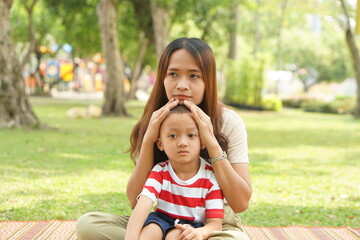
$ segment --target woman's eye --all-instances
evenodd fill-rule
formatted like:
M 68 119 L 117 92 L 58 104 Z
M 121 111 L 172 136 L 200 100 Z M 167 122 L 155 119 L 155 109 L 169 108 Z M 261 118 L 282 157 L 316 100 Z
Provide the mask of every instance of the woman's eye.
M 174 77 L 178 75 L 174 72 L 170 72 L 168 75 L 172 77 Z
M 176 138 L 178 136 L 175 134 L 170 134 L 169 137 L 172 138 Z
M 200 75 L 196 74 L 191 74 L 190 77 L 193 78 L 200 78 Z

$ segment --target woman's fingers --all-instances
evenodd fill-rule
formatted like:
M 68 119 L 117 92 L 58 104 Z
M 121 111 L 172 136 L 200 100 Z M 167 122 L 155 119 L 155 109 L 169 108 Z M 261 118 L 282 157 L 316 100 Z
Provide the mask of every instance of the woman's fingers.
M 173 97 L 170 101 L 161 108 L 163 112 L 161 113 L 160 117 L 162 117 L 162 121 L 164 119 L 170 110 L 178 105 L 179 101 L 174 99 Z M 164 117 L 164 112 L 166 112 L 165 116 Z
M 162 119 L 160 118 L 163 117 L 164 112 L 166 112 L 165 117 L 169 111 L 176 106 L 177 106 L 177 105 L 179 101 L 172 98 L 171 100 L 158 110 L 154 112 L 157 116 L 159 113 L 158 119 Z
M 157 140 L 158 136 L 159 129 L 161 124 L 168 114 L 170 110 L 171 109 L 175 107 L 178 103 L 178 100 L 172 99 L 162 107 L 156 111 L 152 113 L 149 124 L 146 131 L 145 136 L 155 142 Z
M 193 115 L 196 122 L 199 123 L 198 121 L 202 121 L 204 122 L 208 116 L 197 106 L 191 102 L 186 100 L 184 102 L 185 106 L 191 110 L 192 114 Z
M 201 142 L 203 146 L 203 147 L 207 147 L 208 145 L 213 143 L 214 139 L 216 139 L 213 132 L 213 126 L 210 117 L 206 114 L 197 106 L 191 102 L 189 101 L 184 101 L 184 104 L 191 110 L 193 118 L 198 126 L 200 134 Z

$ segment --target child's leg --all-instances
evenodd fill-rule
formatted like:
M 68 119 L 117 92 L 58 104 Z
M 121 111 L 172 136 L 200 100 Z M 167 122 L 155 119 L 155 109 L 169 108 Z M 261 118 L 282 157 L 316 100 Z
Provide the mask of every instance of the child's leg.
M 181 231 L 181 230 L 174 228 L 168 231 L 166 236 L 165 239 L 166 240 L 180 239 L 179 238 L 182 232 Z
M 153 240 L 162 240 L 163 236 L 163 234 L 162 230 L 159 225 L 158 225 L 154 223 L 151 223 L 147 225 L 141 230 L 140 236 L 140 240 L 148 240 L 146 239 Z

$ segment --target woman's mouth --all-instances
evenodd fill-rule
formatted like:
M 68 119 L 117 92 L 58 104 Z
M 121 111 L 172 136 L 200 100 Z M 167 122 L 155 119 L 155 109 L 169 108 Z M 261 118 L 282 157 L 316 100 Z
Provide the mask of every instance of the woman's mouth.
M 173 97 L 178 100 L 181 101 L 187 100 L 191 98 L 190 96 L 184 95 L 174 95 Z

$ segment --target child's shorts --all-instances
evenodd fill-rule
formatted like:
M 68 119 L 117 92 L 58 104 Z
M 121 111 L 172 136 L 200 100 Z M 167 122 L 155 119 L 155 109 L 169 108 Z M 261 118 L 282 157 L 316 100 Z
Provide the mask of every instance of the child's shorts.
M 174 219 L 163 213 L 159 212 L 151 212 L 146 220 L 144 224 L 144 227 L 151 223 L 154 223 L 158 225 L 162 230 L 163 234 L 163 238 L 164 240 L 167 233 L 167 232 L 176 227 L 174 226 L 176 218 Z M 204 226 L 204 224 L 200 222 L 193 222 L 186 220 L 181 220 L 180 219 L 179 224 L 187 224 L 193 227 L 194 228 L 198 228 Z

